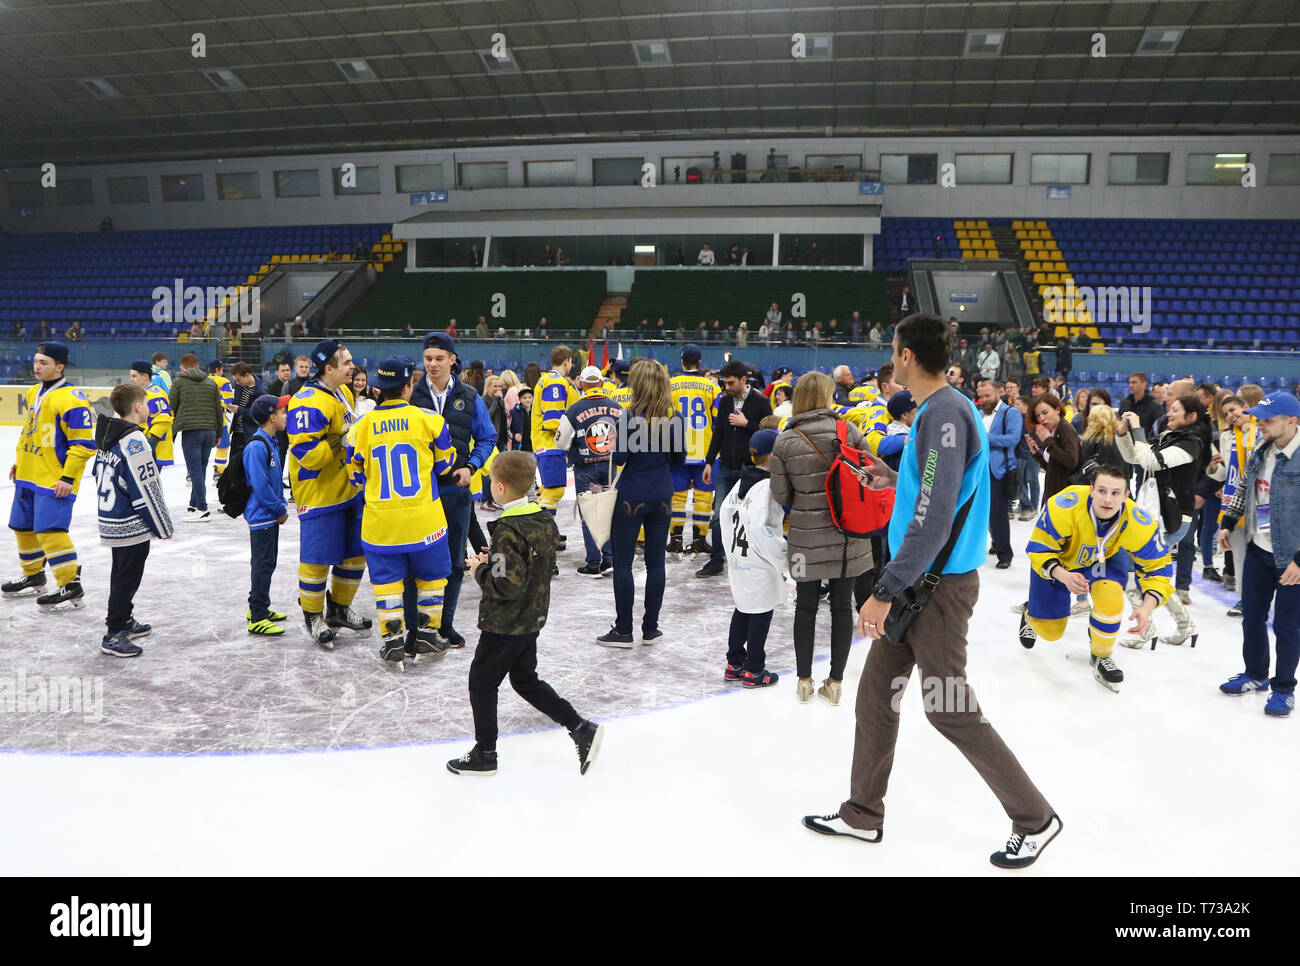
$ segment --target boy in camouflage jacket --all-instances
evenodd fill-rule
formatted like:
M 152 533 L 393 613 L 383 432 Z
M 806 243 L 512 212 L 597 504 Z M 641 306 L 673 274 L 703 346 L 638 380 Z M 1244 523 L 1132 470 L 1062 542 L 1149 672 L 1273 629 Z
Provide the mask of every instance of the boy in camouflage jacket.
M 478 626 L 481 633 L 469 674 L 469 688 L 477 742 L 468 754 L 447 763 L 448 771 L 460 775 L 495 775 L 497 767 L 497 693 L 507 675 L 515 691 L 533 706 L 567 729 L 576 747 L 582 775 L 595 762 L 603 736 L 603 727 L 583 718 L 537 674 L 537 637 L 546 621 L 559 534 L 553 517 L 526 497 L 535 479 L 536 462 L 531 453 L 516 450 L 498 454 L 491 469 L 492 498 L 504 508 L 500 519 L 488 525 L 492 544 L 487 552 L 466 558 L 466 566 L 482 589 Z

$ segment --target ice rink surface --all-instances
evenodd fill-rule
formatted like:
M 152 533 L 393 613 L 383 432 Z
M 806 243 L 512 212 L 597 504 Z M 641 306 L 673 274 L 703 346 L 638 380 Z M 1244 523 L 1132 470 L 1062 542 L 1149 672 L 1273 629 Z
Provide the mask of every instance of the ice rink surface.
M 272 605 L 292 615 L 284 638 L 266 640 L 244 632 L 249 550 L 244 524 L 218 514 L 210 525 L 178 522 L 175 540 L 153 546 L 135 614 L 155 626 L 142 658 L 126 661 L 100 655 L 110 554 L 95 535 L 93 484 L 84 481 L 72 526 L 88 598 L 85 608 L 42 615 L 31 598 L 0 601 L 7 633 L 0 650 L 0 797 L 7 821 L 0 845 L 12 874 L 434 874 L 1000 874 L 986 860 L 1010 831 L 1001 807 L 962 757 L 923 720 L 923 689 L 915 674 L 907 693 L 881 846 L 817 837 L 798 826 L 802 814 L 834 812 L 846 794 L 853 737 L 853 700 L 867 647 L 855 642 L 841 707 L 794 701 L 792 602 L 773 622 L 767 665 L 783 677 L 776 687 L 749 692 L 721 680 L 731 602 L 725 578 L 695 579 L 695 559 L 670 560 L 661 644 L 606 651 L 592 642 L 613 620 L 612 580 L 578 577 L 582 542 L 568 498 L 558 520 L 570 538 L 539 647 L 539 672 L 582 713 L 608 725 L 600 760 L 582 777 L 568 737 L 502 687 L 500 773 L 493 779 L 456 778 L 443 765 L 473 744 L 465 680 L 474 644 L 478 589 L 467 582 L 456 623 L 470 645 L 439 662 L 397 674 L 379 664 L 376 639 L 345 635 L 334 652 L 322 652 L 304 635 L 296 603 L 297 523 L 283 527 Z M 1196 577 L 1192 593 L 1199 645 L 1115 652 L 1127 678 L 1120 695 L 1105 690 L 1090 677 L 1085 618 L 1075 618 L 1063 642 L 1020 648 L 1011 606 L 1026 597 L 1027 563 L 1020 555 L 1009 572 L 986 567 L 970 635 L 969 678 L 985 712 L 1062 817 L 1065 831 L 1029 875 L 1211 875 L 1284 873 L 1300 855 L 1293 762 L 1300 742 L 1296 721 L 1266 718 L 1261 697 L 1226 698 L 1216 685 L 1241 669 L 1239 622 L 1225 615 L 1235 596 Z M 41 687 L 75 682 L 87 698 L 80 710 L 41 711 L 30 697 Z M 184 468 L 163 473 L 173 516 L 184 517 Z M 825 677 L 829 617 L 822 608 L 816 678 Z M 1271 861 L 1244 866 L 1238 844 L 1243 835 Z M 5 539 L 6 580 L 20 572 L 11 535 Z M 12 455 L 17 428 L 0 428 L 0 452 Z M 1023 547 L 1032 525 L 1012 522 L 1013 540 Z M 5 691 L 29 695 L 9 711 Z M 364 582 L 357 606 L 374 607 Z

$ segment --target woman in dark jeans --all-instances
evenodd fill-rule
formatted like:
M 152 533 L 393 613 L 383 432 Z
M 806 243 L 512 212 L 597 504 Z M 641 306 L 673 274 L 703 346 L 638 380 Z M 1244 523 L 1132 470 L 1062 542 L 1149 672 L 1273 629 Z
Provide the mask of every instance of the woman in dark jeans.
M 831 620 L 831 663 L 828 676 L 816 693 L 837 706 L 842 694 L 842 680 L 852 638 L 853 624 L 852 596 L 856 578 L 872 567 L 871 539 L 845 536 L 832 524 L 825 488 L 826 473 L 838 450 L 837 417 L 833 400 L 835 384 L 827 374 L 811 370 L 799 378 L 794 391 L 790 420 L 777 438 L 770 461 L 772 498 L 790 510 L 787 542 L 791 573 L 797 584 L 794 642 L 798 677 L 795 696 L 805 704 L 814 694 L 812 667 L 815 626 L 822 580 L 829 581 Z M 852 447 L 863 447 L 861 433 L 850 423 L 846 428 L 846 443 Z
M 674 413 L 667 371 L 651 359 L 639 359 L 630 367 L 628 382 L 632 398 L 620 422 L 613 456 L 614 464 L 623 468 L 617 479 L 617 497 L 611 531 L 616 622 L 608 633 L 595 638 L 600 645 L 625 648 L 633 647 L 632 622 L 635 591 L 632 569 L 638 532 L 644 527 L 644 560 L 647 572 L 644 615 L 641 626 L 643 643 L 653 643 L 664 636 L 657 625 L 666 582 L 665 559 L 673 489 L 670 467 L 684 463 L 686 455 L 685 428 L 682 418 Z

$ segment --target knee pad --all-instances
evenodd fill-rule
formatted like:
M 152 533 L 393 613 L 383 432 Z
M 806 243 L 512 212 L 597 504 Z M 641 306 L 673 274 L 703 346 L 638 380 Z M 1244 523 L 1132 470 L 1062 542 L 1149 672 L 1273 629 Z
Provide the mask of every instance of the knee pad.
M 1040 639 L 1048 641 L 1058 641 L 1063 636 L 1068 623 L 1068 618 L 1057 618 L 1053 619 L 1037 618 L 1030 616 L 1027 621 L 1035 631 Z
M 58 586 L 61 587 L 76 579 L 78 568 L 78 557 L 68 531 L 48 531 L 36 534 L 45 559 L 55 577 Z
M 324 603 L 326 584 L 330 569 L 328 565 L 300 563 L 298 572 L 300 589 L 299 600 L 301 608 L 308 613 L 323 613 Z

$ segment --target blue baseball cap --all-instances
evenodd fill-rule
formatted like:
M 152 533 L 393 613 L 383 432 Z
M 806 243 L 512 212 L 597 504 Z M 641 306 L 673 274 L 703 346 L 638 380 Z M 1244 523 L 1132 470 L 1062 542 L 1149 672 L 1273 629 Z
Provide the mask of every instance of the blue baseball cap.
M 68 362 L 68 348 L 64 343 L 56 341 L 47 341 L 37 346 L 36 352 L 47 356 L 52 359 L 57 363 L 66 365 Z
M 318 343 L 312 351 L 310 358 L 314 370 L 318 375 L 322 372 L 329 359 L 342 347 L 342 343 L 334 339 L 326 339 Z
M 917 407 L 912 395 L 909 390 L 904 389 L 892 396 L 886 406 L 892 419 L 899 420 L 903 415 Z
M 290 397 L 286 395 L 277 397 L 269 394 L 264 394 L 255 399 L 250 407 L 250 415 L 254 423 L 259 426 L 263 425 L 277 409 L 288 407 Z
M 137 360 L 131 363 L 131 370 L 141 372 L 145 374 L 152 374 L 152 363 L 146 360 Z
M 772 451 L 777 437 L 777 431 L 770 429 L 760 429 L 750 437 L 749 449 L 759 456 L 769 455 Z
M 414 370 L 414 362 L 407 356 L 392 356 L 383 360 L 378 364 L 371 382 L 376 388 L 384 389 L 400 387 L 410 381 Z
M 686 344 L 681 350 L 680 357 L 683 362 L 690 361 L 699 361 L 702 357 L 702 353 L 699 347 L 694 344 Z
M 456 354 L 457 352 L 454 340 L 450 335 L 445 332 L 432 332 L 426 338 L 423 345 L 424 349 L 433 348 L 439 348 L 451 354 Z
M 1289 393 L 1280 391 L 1269 394 L 1255 407 L 1245 410 L 1245 414 L 1260 419 L 1265 419 L 1276 416 L 1300 417 L 1300 399 Z

